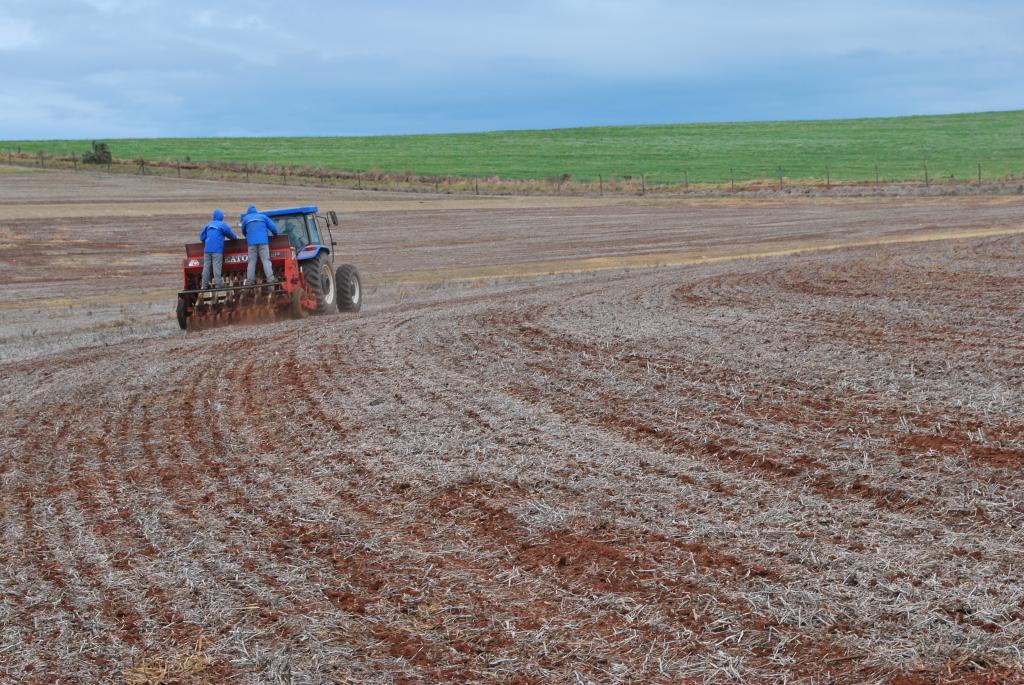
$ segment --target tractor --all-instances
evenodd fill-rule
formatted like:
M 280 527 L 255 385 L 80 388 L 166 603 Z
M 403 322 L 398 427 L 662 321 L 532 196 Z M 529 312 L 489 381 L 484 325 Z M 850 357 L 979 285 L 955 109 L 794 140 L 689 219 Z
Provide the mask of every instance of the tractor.
M 201 288 L 204 246 L 201 242 L 187 244 L 183 268 L 183 289 L 178 294 L 176 309 L 177 321 L 184 331 L 240 321 L 273 319 L 282 314 L 301 319 L 309 314 L 326 314 L 333 310 L 355 312 L 361 308 L 362 294 L 360 275 L 355 266 L 348 264 L 334 265 L 334 249 L 337 245 L 331 228 L 339 224 L 334 210 L 321 215 L 316 205 L 263 211 L 278 226 L 278 236 L 270 235 L 269 247 L 275 282 L 265 282 L 262 269 L 258 267 L 255 284 L 244 285 L 248 263 L 248 245 L 245 239 L 225 241 L 223 268 L 223 287 Z

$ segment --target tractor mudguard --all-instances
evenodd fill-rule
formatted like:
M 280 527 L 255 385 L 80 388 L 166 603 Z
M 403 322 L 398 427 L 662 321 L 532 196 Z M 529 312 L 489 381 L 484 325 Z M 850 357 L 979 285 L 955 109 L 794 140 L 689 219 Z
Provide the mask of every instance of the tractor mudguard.
M 303 261 L 315 258 L 322 252 L 329 253 L 330 249 L 323 245 L 318 245 L 313 244 L 305 246 L 302 250 L 300 250 L 296 256 L 297 261 Z

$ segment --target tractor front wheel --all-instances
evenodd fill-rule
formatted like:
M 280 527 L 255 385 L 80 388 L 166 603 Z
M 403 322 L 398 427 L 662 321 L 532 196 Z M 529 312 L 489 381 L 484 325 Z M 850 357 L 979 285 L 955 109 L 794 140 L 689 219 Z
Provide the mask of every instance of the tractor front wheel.
M 336 270 L 335 279 L 337 286 L 337 307 L 339 311 L 357 312 L 361 309 L 362 299 L 361 279 L 357 268 L 350 264 L 343 264 Z
M 303 277 L 311 293 L 315 295 L 317 303 L 316 313 L 321 314 L 328 312 L 331 306 L 335 305 L 338 294 L 335 277 L 330 264 L 325 255 L 302 262 Z

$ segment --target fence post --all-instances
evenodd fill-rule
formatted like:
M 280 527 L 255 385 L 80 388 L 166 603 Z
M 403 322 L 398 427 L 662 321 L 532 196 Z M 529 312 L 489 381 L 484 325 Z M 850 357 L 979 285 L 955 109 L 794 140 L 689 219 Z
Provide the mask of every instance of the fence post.
M 12 154 L 10 150 L 8 150 L 8 164 L 9 166 L 13 166 Z
M 283 184 L 287 186 L 287 168 L 283 168 L 282 173 Z
M 929 186 L 930 181 L 929 177 L 928 166 L 927 168 L 927 163 L 925 160 L 924 165 L 924 169 L 925 183 L 926 187 Z
M 358 189 L 362 189 L 361 180 L 361 172 L 357 172 L 357 187 Z
M 176 167 L 177 177 L 179 177 L 180 179 L 181 173 L 181 167 L 180 160 L 176 160 Z
M 980 161 L 977 165 L 978 177 L 978 183 L 981 184 L 982 180 L 982 173 Z
M 688 177 L 688 170 L 684 170 L 684 190 L 688 190 L 689 186 Z
M 41 167 L 45 167 L 44 156 L 42 151 L 39 151 L 38 155 L 39 165 Z
M 603 196 L 603 175 L 599 175 L 599 196 Z
M 478 180 L 474 178 L 474 182 L 475 194 L 479 196 L 479 191 Z
M 875 173 L 876 179 L 875 183 L 876 187 L 878 187 L 880 183 L 880 176 L 879 167 L 877 163 L 875 165 Z
M 781 166 L 778 167 L 779 188 L 780 192 L 783 188 L 783 170 Z
M 248 163 L 245 166 L 245 181 L 248 183 L 250 179 L 250 171 Z
M 827 179 L 826 183 L 826 187 L 830 189 L 831 185 L 830 176 L 830 168 L 827 164 L 826 167 L 826 175 Z
M 71 156 L 73 164 L 73 168 L 76 172 L 77 170 L 77 156 L 72 152 Z
M 730 183 L 731 191 L 734 191 L 735 189 L 734 173 L 734 169 L 730 167 Z
M 645 176 L 643 173 L 641 176 L 642 187 L 641 190 L 641 195 L 645 195 L 646 193 L 646 183 Z

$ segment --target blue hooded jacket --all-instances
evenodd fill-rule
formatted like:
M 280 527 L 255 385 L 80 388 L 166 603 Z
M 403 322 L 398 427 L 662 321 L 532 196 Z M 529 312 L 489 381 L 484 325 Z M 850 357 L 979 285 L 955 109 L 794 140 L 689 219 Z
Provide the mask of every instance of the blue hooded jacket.
M 259 245 L 268 244 L 269 240 L 268 231 L 276 236 L 278 233 L 277 227 L 273 220 L 263 214 L 258 212 L 255 205 L 249 205 L 247 212 L 241 217 L 242 231 L 246 237 L 249 245 Z
M 223 220 L 224 216 L 222 211 L 218 209 L 213 212 L 212 217 L 213 220 L 204 227 L 200 235 L 200 239 L 204 244 L 204 251 L 207 253 L 223 253 L 225 237 L 234 240 L 238 238 Z

